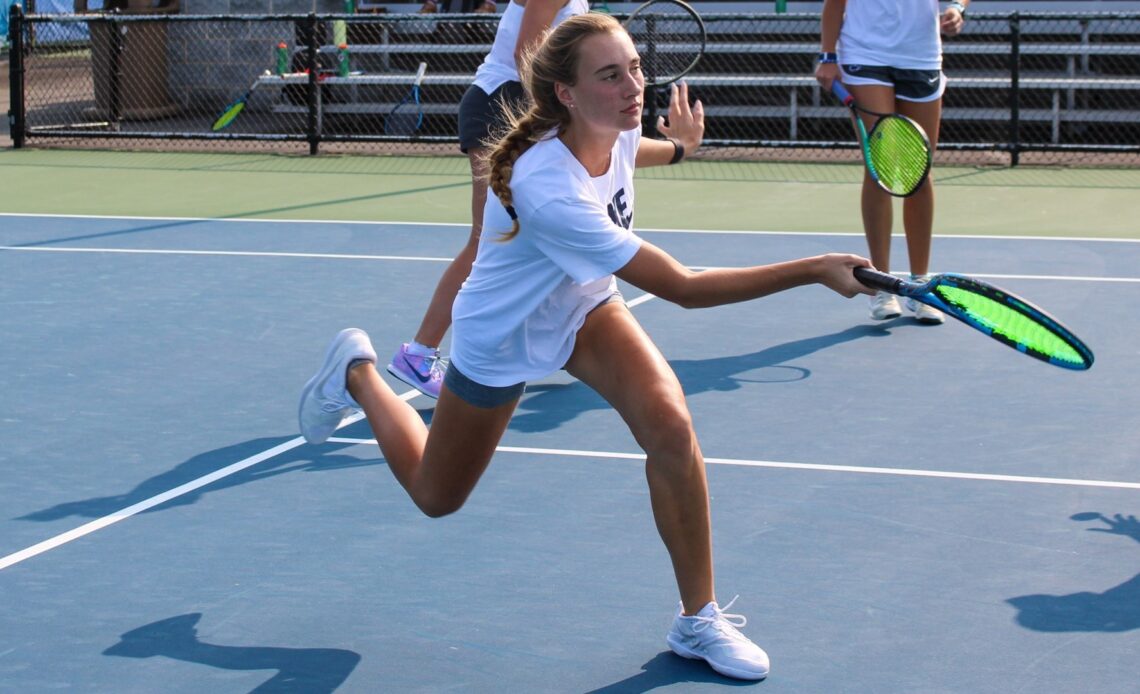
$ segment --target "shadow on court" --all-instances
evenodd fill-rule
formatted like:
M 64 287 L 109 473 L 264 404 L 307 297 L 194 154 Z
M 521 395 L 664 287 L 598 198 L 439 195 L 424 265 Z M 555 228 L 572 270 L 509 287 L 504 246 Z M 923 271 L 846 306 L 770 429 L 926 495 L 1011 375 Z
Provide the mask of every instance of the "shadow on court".
M 697 360 L 670 360 L 670 364 L 676 373 L 687 396 L 713 391 L 732 391 L 749 382 L 787 382 L 808 379 L 812 373 L 809 369 L 787 363 L 838 345 L 860 339 L 890 336 L 889 328 L 907 325 L 909 321 L 897 319 L 873 325 L 856 325 L 835 333 L 788 342 L 748 354 Z M 570 384 L 528 385 L 527 390 L 531 397 L 524 398 L 510 425 L 511 431 L 538 432 L 552 430 L 588 411 L 609 409 L 609 405 L 588 386 L 576 381 Z M 768 368 L 763 378 L 748 378 L 741 374 Z
M 657 688 L 680 683 L 715 683 L 728 686 L 752 686 L 758 682 L 741 681 L 720 676 L 709 668 L 704 662 L 686 659 L 678 656 L 669 651 L 663 651 L 644 664 L 641 672 L 626 679 L 591 691 L 586 694 L 639 694 L 651 691 Z
M 120 494 L 61 503 L 55 506 L 21 516 L 15 520 L 47 522 L 72 517 L 100 518 L 151 498 L 237 462 L 259 454 L 296 438 L 296 436 L 260 438 L 216 449 L 194 456 L 171 470 L 143 481 L 130 491 Z M 147 510 L 144 513 L 193 504 L 206 493 L 229 488 L 292 472 L 324 472 L 340 469 L 380 464 L 382 460 L 363 460 L 350 456 L 336 454 L 337 450 L 347 448 L 353 444 L 326 444 L 317 450 L 309 446 L 300 446 Z
M 698 360 L 675 360 L 670 362 L 688 396 L 704 392 L 737 390 L 746 382 L 779 382 L 803 380 L 810 377 L 811 370 L 786 363 L 829 348 L 859 339 L 890 336 L 890 328 L 905 324 L 889 321 L 875 325 L 856 325 L 835 333 L 780 344 L 749 354 Z M 171 470 L 145 480 L 126 493 L 66 502 L 21 516 L 15 520 L 46 522 L 72 517 L 100 518 L 147 500 L 239 461 L 263 453 L 296 437 L 262 437 L 194 456 Z M 191 505 L 208 492 L 230 488 L 291 472 L 323 472 L 344 468 L 383 464 L 383 458 L 365 460 L 335 453 L 354 444 L 327 443 L 316 452 L 312 447 L 300 446 L 144 511 L 148 513 L 175 506 Z M 609 405 L 589 387 L 575 381 L 569 384 L 541 384 L 527 389 L 532 395 L 524 399 L 510 425 L 513 431 L 538 432 L 553 430 L 586 412 L 609 409 Z M 765 378 L 746 378 L 742 374 L 763 369 L 770 370 Z M 419 412 L 429 423 L 432 409 Z
M 1140 628 L 1140 573 L 1129 581 L 1100 593 L 1086 591 L 1065 595 L 1030 595 L 1012 598 L 1007 601 L 1018 610 L 1016 622 L 1025 628 L 1046 632 L 1122 632 Z M 1093 532 L 1102 532 L 1129 537 L 1140 543 L 1140 522 L 1136 517 L 1117 514 L 1111 518 L 1095 512 L 1072 515 L 1073 521 L 1100 520 L 1108 524 L 1107 528 L 1088 528 Z
M 276 670 L 276 674 L 252 691 L 261 694 L 273 692 L 305 692 L 315 694 L 332 693 L 347 679 L 362 659 L 356 652 L 341 649 L 240 646 L 227 646 L 205 643 L 199 640 L 196 626 L 202 615 L 196 612 L 158 621 L 124 633 L 119 643 L 103 651 L 104 655 L 141 659 L 159 656 L 221 669 L 241 671 Z

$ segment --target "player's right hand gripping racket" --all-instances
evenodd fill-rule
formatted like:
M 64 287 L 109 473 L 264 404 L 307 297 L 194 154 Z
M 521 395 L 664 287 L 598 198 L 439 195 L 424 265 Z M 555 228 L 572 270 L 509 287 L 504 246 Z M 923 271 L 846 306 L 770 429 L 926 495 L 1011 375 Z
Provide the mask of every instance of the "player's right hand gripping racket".
M 410 137 L 422 127 L 424 115 L 421 99 L 421 84 L 427 68 L 426 62 L 421 62 L 416 72 L 411 90 L 392 110 L 385 118 L 385 133 L 392 136 Z
M 860 139 L 865 165 L 872 179 L 884 190 L 894 196 L 907 197 L 919 190 L 927 178 L 931 167 L 932 158 L 929 140 L 923 129 L 914 120 L 899 114 L 885 114 L 871 111 L 861 108 L 838 80 L 833 80 L 832 91 L 852 111 Z M 859 112 L 879 118 L 868 133 Z
M 955 318 L 1026 355 L 1067 369 L 1088 370 L 1094 361 L 1093 353 L 1075 334 L 1037 306 L 1007 291 L 968 276 L 950 273 L 935 275 L 925 282 L 912 282 L 868 268 L 860 267 L 854 269 L 855 277 L 866 286 L 911 298 L 933 307 Z
M 707 37 L 705 24 L 696 11 L 688 4 L 680 0 L 651 0 L 636 8 L 624 22 L 624 26 L 632 38 L 641 60 L 641 69 L 647 87 L 658 87 L 671 84 L 690 72 L 698 63 L 705 52 Z

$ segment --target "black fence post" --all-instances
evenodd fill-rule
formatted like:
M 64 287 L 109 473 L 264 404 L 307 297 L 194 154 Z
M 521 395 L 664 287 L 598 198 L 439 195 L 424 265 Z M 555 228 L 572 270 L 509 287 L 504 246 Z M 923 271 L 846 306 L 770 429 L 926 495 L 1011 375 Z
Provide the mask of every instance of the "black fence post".
M 315 13 L 309 13 L 303 32 L 305 38 L 308 78 L 306 95 L 307 113 L 308 117 L 306 131 L 311 155 L 317 155 L 319 147 L 320 131 L 319 94 L 317 90 L 321 88 L 318 83 L 320 66 L 319 61 L 318 30 L 317 17 Z
M 119 9 L 112 9 L 109 24 L 109 83 L 108 87 L 109 95 L 109 120 L 111 129 L 117 132 L 120 128 L 123 115 L 122 100 L 123 68 L 123 56 L 125 49 L 125 42 L 123 34 L 124 27 L 117 19 Z
M 1010 160 L 1011 168 L 1018 165 L 1021 145 L 1020 138 L 1020 33 L 1020 18 L 1018 12 L 1014 12 L 1010 18 L 1011 45 L 1010 82 L 1011 87 L 1010 94 Z
M 17 2 L 10 7 L 9 16 L 10 74 L 9 78 L 10 100 L 8 116 L 10 135 L 13 141 L 13 147 L 17 149 L 24 147 L 26 132 L 26 106 L 24 88 L 24 53 L 25 49 L 23 13 L 21 7 Z

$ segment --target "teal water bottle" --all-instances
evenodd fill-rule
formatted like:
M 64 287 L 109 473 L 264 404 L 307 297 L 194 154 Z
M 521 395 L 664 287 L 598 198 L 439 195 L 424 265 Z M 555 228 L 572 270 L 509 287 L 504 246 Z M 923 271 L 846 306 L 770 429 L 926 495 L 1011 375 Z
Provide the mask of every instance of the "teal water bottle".
M 787 9 L 787 0 L 775 0 L 775 12 L 778 14 L 782 14 L 786 13 Z
M 341 77 L 347 77 L 350 72 L 350 62 L 348 44 L 341 44 L 338 46 L 337 61 L 337 74 Z
M 288 45 L 284 42 L 280 42 L 276 48 L 276 71 L 278 75 L 283 75 L 287 73 L 289 69 L 289 64 Z

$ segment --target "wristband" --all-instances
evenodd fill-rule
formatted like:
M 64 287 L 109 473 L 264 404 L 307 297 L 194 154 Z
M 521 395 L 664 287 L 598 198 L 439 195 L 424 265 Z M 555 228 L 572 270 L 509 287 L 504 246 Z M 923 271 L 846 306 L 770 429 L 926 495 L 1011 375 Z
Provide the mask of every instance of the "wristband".
M 832 52 L 820 52 L 818 55 L 818 62 L 822 64 L 833 64 L 837 63 L 838 58 L 836 53 Z
M 946 9 L 956 9 L 959 13 L 961 17 L 965 18 L 966 14 L 966 6 L 961 2 L 955 0 L 950 2 Z
M 684 158 L 685 154 L 684 146 L 676 139 L 670 137 L 670 140 L 674 146 L 674 153 L 669 163 L 671 165 L 678 163 Z

